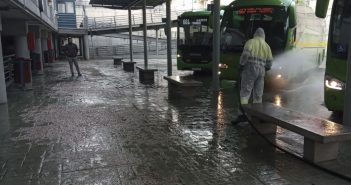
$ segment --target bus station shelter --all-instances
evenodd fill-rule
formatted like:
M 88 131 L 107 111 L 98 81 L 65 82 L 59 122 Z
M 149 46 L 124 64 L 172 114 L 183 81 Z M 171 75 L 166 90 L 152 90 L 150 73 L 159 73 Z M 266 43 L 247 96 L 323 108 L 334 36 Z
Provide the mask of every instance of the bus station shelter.
M 131 10 L 137 10 L 142 9 L 143 25 L 144 47 L 144 69 L 147 70 L 148 68 L 148 60 L 147 39 L 147 29 L 146 8 L 153 8 L 166 2 L 166 12 L 167 18 L 165 31 L 167 35 L 167 72 L 168 76 L 172 76 L 172 68 L 171 45 L 171 34 L 167 34 L 171 32 L 171 0 L 90 0 L 90 4 L 95 7 L 102 7 L 112 9 L 128 10 L 129 33 L 130 53 L 130 59 L 133 63 L 133 48 L 132 23 Z
M 171 0 L 90 0 L 90 5 L 97 7 L 103 7 L 113 9 L 117 9 L 128 10 L 129 28 L 130 52 L 130 59 L 133 63 L 133 52 L 132 33 L 131 10 L 142 9 L 143 15 L 143 25 L 144 47 L 144 69 L 148 70 L 148 63 L 147 40 L 147 31 L 146 12 L 146 8 L 152 8 L 161 4 L 166 3 L 166 27 L 165 32 L 167 36 L 167 75 L 172 77 L 172 65 L 171 42 Z M 218 68 L 220 57 L 220 0 L 215 0 L 213 5 L 214 5 L 212 10 L 214 14 L 214 26 L 213 24 L 214 31 L 213 54 L 213 66 L 212 73 L 213 83 L 212 81 L 214 91 L 219 91 L 219 85 Z

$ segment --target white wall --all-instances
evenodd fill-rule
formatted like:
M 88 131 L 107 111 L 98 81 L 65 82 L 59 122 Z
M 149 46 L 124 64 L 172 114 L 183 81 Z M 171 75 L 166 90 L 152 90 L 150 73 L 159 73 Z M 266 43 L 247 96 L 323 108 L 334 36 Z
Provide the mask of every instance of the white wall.
M 41 19 L 55 29 L 57 29 L 57 23 L 55 15 L 54 17 L 53 5 L 56 3 L 53 3 L 57 0 L 53 0 L 52 6 L 49 6 L 48 1 L 49 0 L 43 0 L 43 12 L 40 12 L 38 6 L 38 0 L 35 0 L 34 2 L 31 0 L 13 0 L 23 4 L 24 7 L 31 12 L 37 17 Z

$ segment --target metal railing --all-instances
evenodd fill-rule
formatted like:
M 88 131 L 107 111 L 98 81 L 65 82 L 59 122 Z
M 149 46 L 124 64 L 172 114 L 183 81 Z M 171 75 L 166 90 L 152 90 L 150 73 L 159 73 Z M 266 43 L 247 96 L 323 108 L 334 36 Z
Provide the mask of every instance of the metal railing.
M 13 60 L 15 57 L 15 55 L 7 55 L 9 56 L 4 56 L 3 58 L 4 66 L 4 70 L 6 86 L 7 86 L 11 85 L 14 81 L 14 67 Z
M 129 25 L 128 20 L 128 15 L 119 15 L 115 16 L 94 17 L 88 17 L 87 20 L 88 28 L 91 29 L 103 29 L 119 27 L 127 26 Z M 148 12 L 147 15 L 147 23 L 150 24 L 162 23 L 162 18 L 165 18 L 165 14 L 161 12 Z M 132 25 L 138 25 L 143 24 L 142 14 L 132 14 Z M 179 15 L 185 11 L 172 11 L 171 16 L 172 14 L 171 20 L 176 20 Z M 77 25 L 81 25 L 82 21 L 82 18 L 78 19 L 77 17 Z
M 129 44 L 126 44 L 122 45 L 102 46 L 90 47 L 90 57 L 93 58 L 104 58 L 113 56 L 124 55 L 128 55 L 130 51 L 129 48 Z M 159 43 L 158 46 L 158 51 L 155 43 L 150 43 L 148 46 L 148 50 L 149 54 L 154 55 L 158 55 L 156 54 L 162 55 L 166 55 L 167 51 L 167 47 L 166 43 Z M 136 54 L 143 54 L 144 50 L 143 45 L 142 43 L 138 44 L 133 43 L 133 53 Z M 172 41 L 172 53 L 175 54 L 176 52 L 176 43 Z

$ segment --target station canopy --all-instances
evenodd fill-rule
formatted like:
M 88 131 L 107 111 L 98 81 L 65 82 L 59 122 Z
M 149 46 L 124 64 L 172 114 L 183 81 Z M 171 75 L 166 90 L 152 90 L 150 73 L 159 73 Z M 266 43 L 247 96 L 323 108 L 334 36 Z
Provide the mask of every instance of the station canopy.
M 115 9 L 127 9 L 131 8 L 132 9 L 142 9 L 143 7 L 144 0 L 90 0 L 90 4 L 94 7 L 101 7 Z M 168 0 L 146 0 L 146 6 L 150 8 L 153 7 L 160 5 L 166 2 Z

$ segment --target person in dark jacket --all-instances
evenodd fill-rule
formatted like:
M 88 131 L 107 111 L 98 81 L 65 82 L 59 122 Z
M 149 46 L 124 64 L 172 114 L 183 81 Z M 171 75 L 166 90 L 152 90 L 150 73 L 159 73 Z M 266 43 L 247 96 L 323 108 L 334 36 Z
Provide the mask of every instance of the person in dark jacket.
M 80 72 L 80 71 L 76 57 L 77 57 L 78 49 L 77 45 L 72 42 L 72 38 L 68 38 L 68 44 L 64 46 L 64 52 L 67 57 L 70 66 L 70 70 L 73 78 L 74 74 L 73 65 L 74 64 L 78 74 L 78 76 L 82 76 Z

